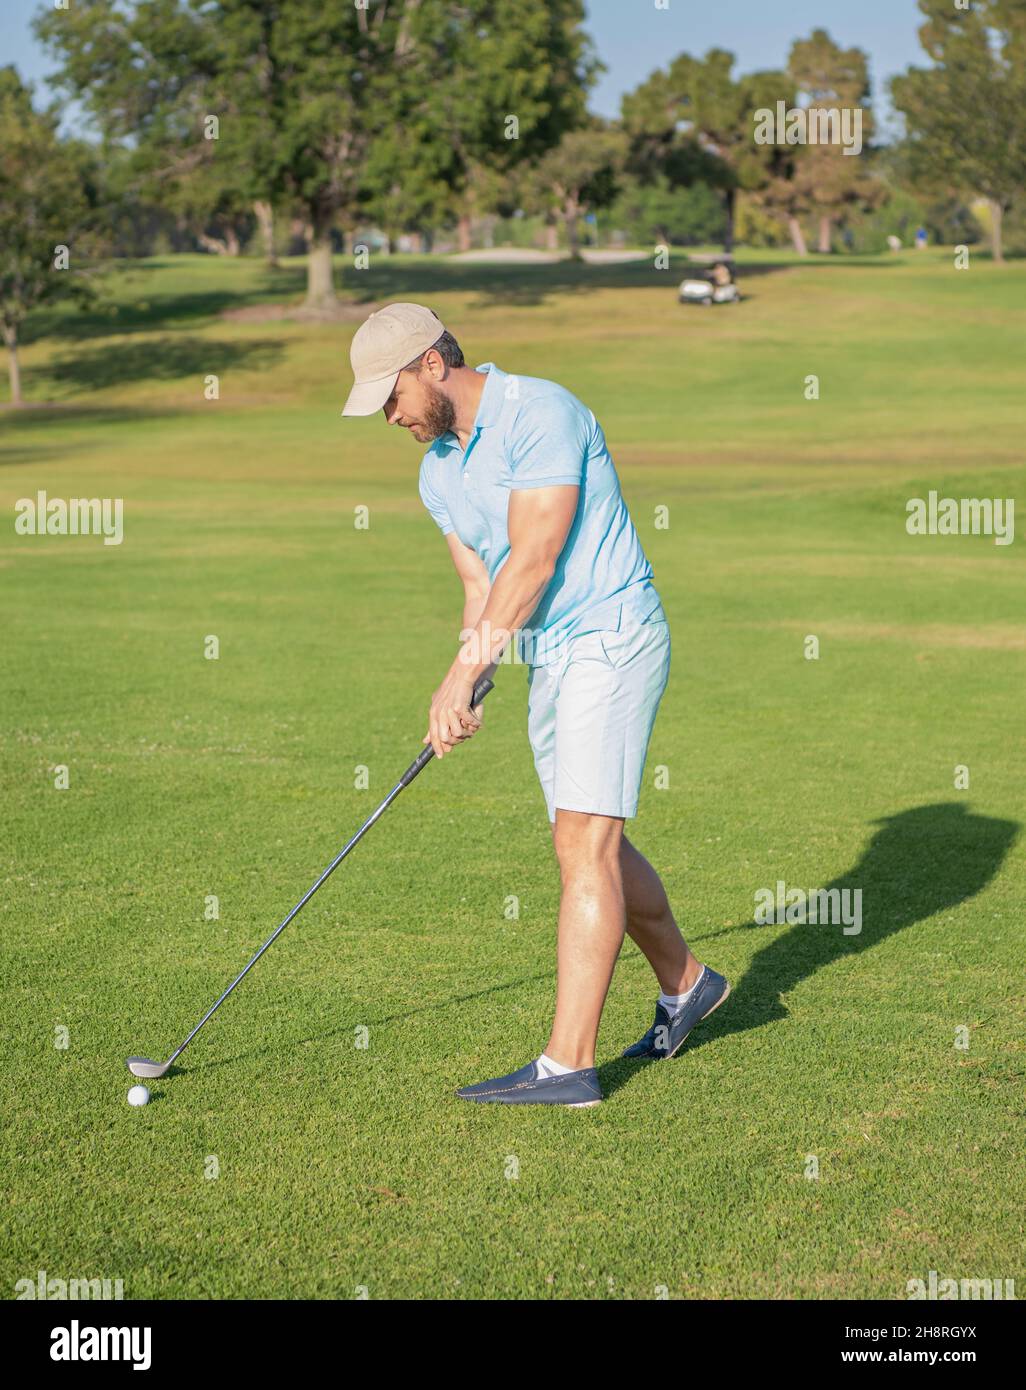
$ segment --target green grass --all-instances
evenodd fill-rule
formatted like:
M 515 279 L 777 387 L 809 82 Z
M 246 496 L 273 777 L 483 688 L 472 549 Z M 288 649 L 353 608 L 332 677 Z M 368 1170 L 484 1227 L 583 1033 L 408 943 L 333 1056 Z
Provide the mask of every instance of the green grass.
M 376 421 L 341 422 L 352 326 L 221 319 L 220 310 L 295 298 L 302 270 L 189 256 L 139 263 L 111 280 L 106 312 L 39 315 L 23 354 L 26 395 L 53 405 L 0 417 L 3 796 L 3 1289 L 36 1276 L 123 1278 L 126 1297 L 344 1297 L 523 1298 L 901 1297 L 913 1277 L 1023 1277 L 1023 699 L 1026 647 L 1022 600 L 1026 541 L 907 536 L 904 503 L 924 493 L 1025 498 L 1021 413 L 1026 263 L 954 272 L 948 253 L 798 264 L 779 252 L 744 257 L 746 304 L 718 311 L 682 310 L 674 300 L 681 267 L 483 267 L 399 257 L 346 282 L 354 306 L 423 298 L 456 330 L 472 361 L 559 379 L 597 410 L 671 619 L 675 654 L 632 837 L 660 869 L 695 952 L 731 978 L 735 993 L 672 1064 L 641 1067 L 615 1059 L 650 1024 L 654 985 L 633 945 L 624 948 L 599 1037 L 604 1106 L 584 1112 L 462 1105 L 452 1088 L 522 1064 L 545 1044 L 553 996 L 557 874 L 526 740 L 524 670 L 504 669 L 475 744 L 425 773 L 288 931 L 139 1112 L 125 1106 L 127 1053 L 166 1056 L 419 749 L 428 698 L 453 654 L 460 596 L 443 547 L 416 494 L 417 450 Z M 125 544 L 13 534 L 14 501 L 43 488 L 52 496 L 124 497 Z M 864 930 L 751 925 L 756 889 L 789 885 L 862 887 Z M 220 375 L 220 401 L 203 400 L 205 374 Z M 955 764 L 970 766 L 970 790 L 954 790 Z M 820 660 L 803 659 L 805 635 L 820 636 Z M 807 374 L 820 376 L 821 400 L 803 399 Z M 203 920 L 207 894 L 220 897 L 220 920 Z M 220 660 L 203 659 L 206 635 L 220 637 Z M 353 528 L 356 506 L 370 506 L 370 530 Z M 55 765 L 70 767 L 70 789 L 54 789 Z

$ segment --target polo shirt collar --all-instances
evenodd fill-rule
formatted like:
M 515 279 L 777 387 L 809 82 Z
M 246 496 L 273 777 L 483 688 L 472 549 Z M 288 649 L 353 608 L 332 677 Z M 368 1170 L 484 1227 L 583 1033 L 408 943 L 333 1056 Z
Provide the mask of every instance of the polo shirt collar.
M 487 373 L 485 384 L 468 445 L 473 441 L 482 429 L 493 426 L 498 422 L 505 397 L 503 383 L 507 375 L 493 363 L 487 362 L 475 367 L 478 372 Z M 461 449 L 455 432 L 448 432 L 436 442 L 436 447 L 444 448 L 449 451 Z
M 498 421 L 504 400 L 504 388 L 503 383 L 507 375 L 493 363 L 489 362 L 479 365 L 475 370 L 488 373 L 475 421 L 475 432 L 479 429 L 495 425 Z

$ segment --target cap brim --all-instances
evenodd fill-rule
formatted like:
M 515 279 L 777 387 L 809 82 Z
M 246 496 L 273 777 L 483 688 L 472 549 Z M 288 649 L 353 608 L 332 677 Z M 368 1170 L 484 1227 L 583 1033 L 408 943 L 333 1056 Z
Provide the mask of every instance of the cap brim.
M 391 394 L 400 373 L 396 372 L 378 380 L 354 385 L 347 399 L 341 414 L 346 417 L 371 415 L 382 409 Z

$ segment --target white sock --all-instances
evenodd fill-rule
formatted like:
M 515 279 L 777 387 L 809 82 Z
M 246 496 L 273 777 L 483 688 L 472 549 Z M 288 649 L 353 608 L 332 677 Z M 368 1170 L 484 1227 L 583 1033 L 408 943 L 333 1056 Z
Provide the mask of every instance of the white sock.
M 550 1058 L 546 1054 L 542 1054 L 537 1060 L 539 1077 L 553 1077 L 568 1074 L 574 1070 Z
M 688 1000 L 700 984 L 705 972 L 705 967 L 703 967 L 694 985 L 686 993 L 678 995 L 668 995 L 661 992 L 659 998 L 659 1003 L 672 1017 Z

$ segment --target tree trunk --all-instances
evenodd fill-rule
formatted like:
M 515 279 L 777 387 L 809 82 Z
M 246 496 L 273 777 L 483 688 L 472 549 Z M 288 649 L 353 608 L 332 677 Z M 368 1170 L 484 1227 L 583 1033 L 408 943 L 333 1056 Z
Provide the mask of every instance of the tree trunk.
M 255 200 L 253 204 L 253 211 L 258 223 L 267 264 L 271 267 L 276 268 L 278 264 L 274 241 L 274 224 L 273 209 L 271 203 L 265 200 Z
M 727 188 L 725 192 L 724 200 L 726 217 L 725 222 L 724 243 L 724 252 L 729 254 L 733 252 L 735 241 L 736 202 L 737 193 L 735 188 Z
M 1003 206 L 998 200 L 988 199 L 991 216 L 991 236 L 993 260 L 995 264 L 1004 265 L 1005 261 L 1003 250 Z
M 2 329 L 2 336 L 8 350 L 8 368 L 10 387 L 11 406 L 21 406 L 23 402 L 21 391 L 20 370 L 17 349 L 17 329 L 14 325 L 3 324 Z
M 558 225 L 554 219 L 548 221 L 545 226 L 545 232 L 546 248 L 550 251 L 556 252 L 559 248 Z
M 568 250 L 572 260 L 581 260 L 578 231 L 579 206 L 575 199 L 568 199 L 564 206 L 564 218 L 566 229 Z
M 197 240 L 201 247 L 212 254 L 221 255 L 225 255 L 228 251 L 227 243 L 223 240 L 212 236 L 204 232 L 197 233 Z
M 229 256 L 237 257 L 240 252 L 240 242 L 236 231 L 234 227 L 229 225 L 226 230 L 225 237 L 226 251 Z
M 309 249 L 309 244 L 306 225 L 300 217 L 291 217 L 289 224 L 288 235 L 286 241 L 286 255 L 306 254 Z
M 832 249 L 832 218 L 828 215 L 822 215 L 819 220 L 818 251 L 823 254 L 830 254 Z
M 472 238 L 471 219 L 469 213 L 463 212 L 459 215 L 457 228 L 458 248 L 460 252 L 466 252 L 472 250 Z
M 804 257 L 808 255 L 808 249 L 800 223 L 797 217 L 790 214 L 787 218 L 787 226 L 794 249 L 798 255 Z
M 333 279 L 332 256 L 332 244 L 330 226 L 326 220 L 313 227 L 308 258 L 307 291 L 304 307 L 311 309 L 331 309 L 337 305 Z

